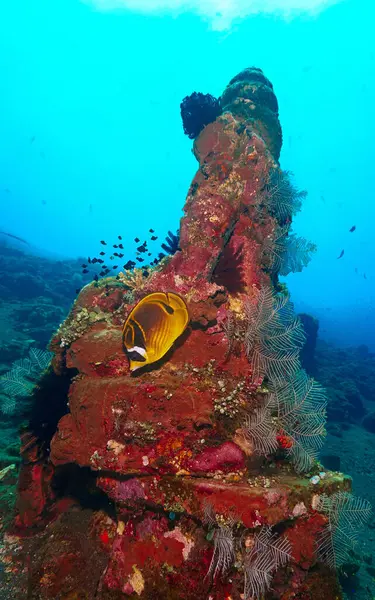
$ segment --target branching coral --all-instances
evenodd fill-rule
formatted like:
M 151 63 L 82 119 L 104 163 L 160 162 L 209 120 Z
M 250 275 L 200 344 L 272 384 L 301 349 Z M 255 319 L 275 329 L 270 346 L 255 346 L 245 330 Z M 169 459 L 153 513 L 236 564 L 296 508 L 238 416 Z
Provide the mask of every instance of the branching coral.
M 290 382 L 270 385 L 271 391 L 265 404 L 246 417 L 242 428 L 245 435 L 251 442 L 258 454 L 267 456 L 276 450 L 280 439 L 284 440 L 283 446 L 298 472 L 307 471 L 311 466 L 324 442 L 325 435 L 326 405 L 326 398 L 323 388 L 313 379 L 308 377 L 305 371 L 299 370 Z
M 324 495 L 320 496 L 316 508 L 327 515 L 328 521 L 319 538 L 317 552 L 319 558 L 333 569 L 338 569 L 347 561 L 349 552 L 356 544 L 359 529 L 368 521 L 371 515 L 371 506 L 369 502 L 363 499 L 354 497 L 353 495 L 347 492 L 338 492 L 330 496 Z
M 211 505 L 207 503 L 203 506 L 204 512 L 203 522 L 209 525 L 213 533 L 212 537 L 214 545 L 214 549 L 207 576 L 211 576 L 215 579 L 219 574 L 226 575 L 235 563 L 236 551 L 242 563 L 245 575 L 244 596 L 245 600 L 261 599 L 271 585 L 274 573 L 280 566 L 284 566 L 291 559 L 291 548 L 288 539 L 273 532 L 271 527 L 264 525 L 256 535 L 250 533 L 246 536 L 242 535 L 241 539 L 245 541 L 244 548 L 240 540 L 236 540 L 234 533 L 236 524 L 236 520 L 232 517 L 225 519 L 215 514 Z
M 264 526 L 252 541 L 252 546 L 244 561 L 245 579 L 245 585 L 244 594 L 245 600 L 258 599 L 262 598 L 265 592 L 270 589 L 274 573 L 280 566 L 284 566 L 291 559 L 291 548 L 288 539 L 284 537 L 280 537 L 272 531 L 271 527 Z
M 290 173 L 277 168 L 271 171 L 260 197 L 259 207 L 267 210 L 276 220 L 278 225 L 273 235 L 269 235 L 264 241 L 262 254 L 265 267 L 273 274 L 285 276 L 292 272 L 300 272 L 310 261 L 312 252 L 316 251 L 316 246 L 303 238 L 290 234 L 291 218 L 301 209 L 302 199 L 306 197 L 306 192 L 298 190 L 291 182 Z
M 32 393 L 41 375 L 49 365 L 52 357 L 52 353 L 35 348 L 31 348 L 29 352 L 29 357 L 18 360 L 13 363 L 11 370 L 7 372 L 1 377 L 0 386 L 6 394 L 1 406 L 2 413 L 11 414 L 15 411 L 18 399 L 27 397 Z
M 215 531 L 213 539 L 214 543 L 214 549 L 207 576 L 213 576 L 213 578 L 220 574 L 224 575 L 229 572 L 233 565 L 235 558 L 235 553 L 233 529 L 230 525 L 219 525 Z
M 270 264 L 269 268 L 272 273 L 286 276 L 292 272 L 301 272 L 303 268 L 307 266 L 311 259 L 311 254 L 316 251 L 316 245 L 301 237 L 299 237 L 294 234 L 288 234 L 290 225 L 285 225 L 277 230 L 275 238 L 268 237 L 265 241 L 263 247 L 263 256 L 265 261 L 269 260 Z
M 250 440 L 255 452 L 261 455 L 266 456 L 274 452 L 278 449 L 277 436 L 277 427 L 269 406 L 262 406 L 255 409 L 254 412 L 246 416 L 244 425 L 242 429 L 246 437 Z
M 127 287 L 131 290 L 134 290 L 142 288 L 144 284 L 147 277 L 144 273 L 144 269 L 138 268 L 134 268 L 133 270 L 124 272 L 120 272 L 118 275 L 118 279 Z
M 298 190 L 291 181 L 292 174 L 287 171 L 283 171 L 277 168 L 270 171 L 267 181 L 262 193 L 260 205 L 266 207 L 271 215 L 275 216 L 280 223 L 290 222 L 293 215 L 300 211 L 303 199 L 307 196 L 307 192 Z
M 229 572 L 233 565 L 235 560 L 235 542 L 234 533 L 235 519 L 232 517 L 226 520 L 222 519 L 215 515 L 212 507 L 209 503 L 205 503 L 204 508 L 204 517 L 203 522 L 209 525 L 213 531 L 213 535 L 214 549 L 210 565 L 206 576 L 215 578 L 220 574 L 224 575 Z
M 285 384 L 278 384 L 271 386 L 273 387 L 269 402 L 269 410 L 274 411 L 280 429 L 288 438 L 291 442 L 290 447 L 286 449 L 287 454 L 291 459 L 297 471 L 307 471 L 311 466 L 324 442 L 325 437 L 326 405 L 326 398 L 324 390 L 314 379 L 308 377 L 304 370 L 299 370 L 291 381 Z
M 266 376 L 270 381 L 284 381 L 289 379 L 299 370 L 299 353 L 305 339 L 303 328 L 293 311 L 293 307 L 287 295 L 281 295 L 275 296 L 269 288 L 261 287 L 256 304 L 247 301 L 245 308 L 247 326 L 245 338 L 245 350 L 252 368 L 253 379 L 262 379 Z
M 245 349 L 251 365 L 253 380 L 267 379 L 269 392 L 264 404 L 246 416 L 242 431 L 253 445 L 256 452 L 263 455 L 268 455 L 276 449 L 278 432 L 289 442 L 283 444 L 297 471 L 307 471 L 323 444 L 325 435 L 326 397 L 323 388 L 301 368 L 299 357 L 300 349 L 304 342 L 304 333 L 300 322 L 295 316 L 288 295 L 274 295 L 269 288 L 261 288 L 257 304 L 247 303 L 246 308 L 247 327 L 245 341 Z

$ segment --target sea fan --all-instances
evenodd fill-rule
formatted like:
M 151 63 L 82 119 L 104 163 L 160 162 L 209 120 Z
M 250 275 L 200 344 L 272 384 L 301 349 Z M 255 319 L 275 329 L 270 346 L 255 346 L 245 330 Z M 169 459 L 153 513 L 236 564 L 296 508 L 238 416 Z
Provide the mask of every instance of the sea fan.
M 291 447 L 286 451 L 298 472 L 307 471 L 311 466 L 324 442 L 325 436 L 326 407 L 327 399 L 323 388 L 313 379 L 308 377 L 305 371 L 301 369 L 295 375 L 293 380 L 283 385 L 275 384 L 271 386 L 270 406 L 274 408 L 279 426 L 291 441 Z
M 245 436 L 249 439 L 253 446 L 256 453 L 263 456 L 266 456 L 276 451 L 278 447 L 277 438 L 277 427 L 268 405 L 257 408 L 251 415 L 247 415 L 243 429 Z
M 272 532 L 272 528 L 267 526 L 263 526 L 259 533 L 255 536 L 253 546 L 244 561 L 245 581 L 244 595 L 245 600 L 260 599 L 270 587 L 272 582 L 274 572 L 281 566 L 283 566 L 291 559 L 291 548 L 288 539 L 284 537 L 280 537 L 276 534 Z
M 37 374 L 43 371 L 50 365 L 51 359 L 53 355 L 51 352 L 34 348 L 30 348 L 29 353 L 29 358 L 32 364 L 33 371 Z
M 271 262 L 269 267 L 272 273 L 278 274 L 282 276 L 286 276 L 292 272 L 301 272 L 303 268 L 307 266 L 311 259 L 311 254 L 316 251 L 316 245 L 301 237 L 297 237 L 294 233 L 289 235 L 290 224 L 279 229 L 274 239 L 270 238 L 266 239 L 263 246 L 263 256 Z
M 233 530 L 233 524 L 230 523 L 226 525 L 220 525 L 215 530 L 213 539 L 214 543 L 214 549 L 207 576 L 213 576 L 213 578 L 220 574 L 225 575 L 231 568 L 235 560 L 235 542 Z
M 234 528 L 236 521 L 233 516 L 229 517 L 225 523 L 218 522 L 212 504 L 205 500 L 203 506 L 203 523 L 209 526 L 214 544 L 214 549 L 210 565 L 206 577 L 215 577 L 220 574 L 225 575 L 231 568 L 235 559 L 235 547 Z
M 311 259 L 311 254 L 316 251 L 316 245 L 301 237 L 297 237 L 294 233 L 285 237 L 285 250 L 282 256 L 282 260 L 280 265 L 279 272 L 280 276 L 285 276 L 292 272 L 301 272 L 303 268 L 307 266 Z
M 247 326 L 245 336 L 245 350 L 252 367 L 252 376 L 254 380 L 263 379 L 266 375 L 270 381 L 284 381 L 290 379 L 300 367 L 299 354 L 305 340 L 304 330 L 300 322 L 296 317 L 288 295 L 281 295 L 275 296 L 269 288 L 263 287 L 259 291 L 258 302 L 254 305 L 249 302 L 245 305 L 245 309 Z
M 2 412 L 6 414 L 12 414 L 16 408 L 18 398 L 27 397 L 32 393 L 41 375 L 46 369 L 51 361 L 52 353 L 34 348 L 30 348 L 29 357 L 15 361 L 12 366 L 11 370 L 5 373 L 0 380 L 0 385 L 5 395 L 1 405 Z
M 212 504 L 206 499 L 205 499 L 203 503 L 203 517 L 202 522 L 206 525 L 213 527 L 217 525 L 216 517 L 214 509 Z
M 317 553 L 319 558 L 333 569 L 337 569 L 347 561 L 349 552 L 355 545 L 357 541 L 358 531 L 367 522 L 371 515 L 372 509 L 370 503 L 366 500 L 354 497 L 351 493 L 341 491 L 336 493 L 331 496 L 323 495 L 319 497 L 317 509 L 327 515 L 328 521 L 318 540 Z
M 276 217 L 281 224 L 291 220 L 291 217 L 297 213 L 301 209 L 302 201 L 307 195 L 307 191 L 300 191 L 292 184 L 291 179 L 292 174 L 287 171 L 283 171 L 279 169 L 273 169 L 270 173 L 262 195 L 262 204 L 266 205 L 270 213 Z

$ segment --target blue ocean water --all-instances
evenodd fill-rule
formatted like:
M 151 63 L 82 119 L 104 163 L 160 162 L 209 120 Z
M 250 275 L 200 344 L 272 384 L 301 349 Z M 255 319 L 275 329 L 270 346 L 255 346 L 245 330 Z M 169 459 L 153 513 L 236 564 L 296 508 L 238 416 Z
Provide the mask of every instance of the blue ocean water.
M 375 43 L 373 33 L 375 6 L 371 0 L 285 0 L 224 2 L 219 0 L 182 2 L 178 0 L 13 0 L 0 5 L 0 179 L 1 229 L 28 240 L 36 254 L 66 258 L 96 254 L 101 239 L 143 237 L 151 226 L 161 235 L 177 229 L 186 194 L 197 165 L 191 151 L 191 142 L 183 133 L 179 110 L 181 99 L 196 90 L 219 96 L 232 76 L 249 65 L 260 67 L 273 84 L 279 102 L 284 141 L 280 166 L 293 172 L 298 186 L 309 191 L 302 210 L 295 220 L 294 231 L 318 244 L 318 250 L 308 268 L 286 279 L 297 309 L 307 311 L 320 318 L 320 337 L 343 345 L 366 344 L 375 349 L 374 328 L 375 276 L 373 242 L 375 178 L 374 169 Z

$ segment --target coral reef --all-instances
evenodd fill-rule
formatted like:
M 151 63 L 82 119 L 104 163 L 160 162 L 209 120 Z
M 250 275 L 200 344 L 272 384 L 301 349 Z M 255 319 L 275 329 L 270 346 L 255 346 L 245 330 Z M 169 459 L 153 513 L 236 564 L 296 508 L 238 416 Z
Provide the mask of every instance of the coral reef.
M 332 565 L 332 555 L 346 556 L 346 550 L 333 544 L 319 555 L 319 541 L 331 529 L 333 514 L 340 525 L 341 505 L 363 508 L 363 516 L 350 526 L 362 525 L 369 516 L 368 502 L 351 499 L 351 479 L 337 472 L 324 471 L 315 458 L 325 436 L 325 392 L 302 368 L 298 355 L 305 337 L 286 290 L 277 279 L 283 263 L 275 261 L 275 248 L 283 237 L 283 253 L 296 243 L 289 226 L 304 194 L 298 191 L 278 166 L 282 137 L 273 87 L 258 68 L 245 70 L 231 81 L 220 99 L 222 112 L 196 135 L 193 149 L 200 166 L 187 195 L 178 248 L 146 276 L 110 278 L 83 287 L 66 321 L 60 327 L 51 341 L 53 373 L 37 387 L 38 408 L 22 436 L 22 461 L 14 526 L 5 539 L 5 556 L 32 557 L 15 567 L 19 579 L 13 597 L 110 599 L 135 598 L 142 600 L 245 599 L 342 598 L 334 570 L 326 567 L 321 559 Z M 158 295 L 158 314 L 172 315 L 166 294 L 180 299 L 190 319 L 167 344 L 169 317 L 156 319 L 146 299 Z M 311 245 L 299 242 L 288 268 L 299 270 L 308 262 Z M 162 340 L 165 351 L 132 372 L 132 361 Z M 41 409 L 41 399 L 51 407 L 47 415 Z M 131 320 L 131 337 L 122 329 Z M 131 319 L 141 305 L 142 315 Z

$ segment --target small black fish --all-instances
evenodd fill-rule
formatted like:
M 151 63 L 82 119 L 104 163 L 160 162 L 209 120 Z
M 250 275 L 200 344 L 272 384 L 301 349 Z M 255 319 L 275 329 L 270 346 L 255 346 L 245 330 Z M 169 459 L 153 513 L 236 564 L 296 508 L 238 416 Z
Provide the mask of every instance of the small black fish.
M 102 277 L 106 274 L 104 272 L 100 272 L 99 275 L 101 277 Z
M 115 244 L 114 243 L 113 248 L 118 248 L 119 246 Z
M 89 256 L 88 258 L 88 263 L 91 264 L 92 262 L 91 258 Z
M 151 253 L 149 251 L 148 256 L 151 256 Z
M 97 283 L 98 280 L 99 279 L 97 274 L 95 274 L 94 279 Z
M 149 272 L 145 270 L 142 272 L 144 277 L 148 277 L 149 276 Z
M 82 266 L 82 268 L 86 269 L 87 267 L 88 266 L 84 264 L 80 265 Z
M 153 236 L 155 235 L 151 236 L 150 240 L 151 239 L 153 241 L 157 240 L 158 239 L 157 236 Z
M 136 257 L 136 260 L 139 262 L 144 262 L 144 259 L 140 257 Z
M 99 254 L 101 255 L 99 256 L 104 256 L 105 254 L 104 250 L 103 252 L 102 250 Z
M 154 233 L 155 232 L 151 227 L 149 230 L 150 233 Z
M 354 224 L 349 230 L 349 232 L 354 232 L 356 230 L 356 226 Z
M 118 238 L 120 240 L 122 240 L 122 236 L 119 235 Z
M 119 258 L 123 258 L 124 254 L 123 253 L 119 253 L 118 256 Z
M 104 262 L 104 260 L 102 259 L 97 259 L 97 261 L 99 264 L 103 264 Z
M 120 249 L 124 249 L 123 244 L 119 244 L 118 246 Z
M 118 274 L 116 276 L 117 281 L 118 280 L 120 279 L 120 278 Z
M 111 259 L 109 260 L 113 260 L 114 258 L 114 257 L 112 254 L 109 258 Z
M 120 257 L 119 253 L 115 252 L 114 254 L 115 255 L 113 256 Z
M 137 251 L 143 253 L 146 251 L 145 245 L 144 244 L 142 245 L 137 247 Z
M 76 295 L 77 294 L 79 294 L 81 290 L 78 288 L 75 290 Z
M 88 269 L 83 269 L 82 273 L 84 274 L 88 273 Z
M 140 241 L 140 239 L 136 237 L 135 239 L 134 237 L 134 242 L 137 243 L 141 242 Z
M 344 250 L 342 250 L 340 254 L 337 258 L 337 259 L 341 259 L 339 258 L 343 257 L 344 253 Z
M 103 240 L 102 240 L 99 242 L 103 245 L 107 245 L 107 243 Z
M 114 270 L 118 268 L 118 265 L 115 265 L 111 268 Z

